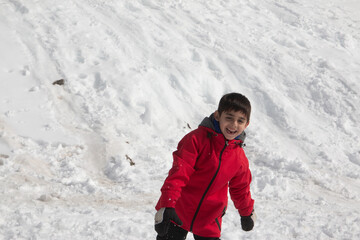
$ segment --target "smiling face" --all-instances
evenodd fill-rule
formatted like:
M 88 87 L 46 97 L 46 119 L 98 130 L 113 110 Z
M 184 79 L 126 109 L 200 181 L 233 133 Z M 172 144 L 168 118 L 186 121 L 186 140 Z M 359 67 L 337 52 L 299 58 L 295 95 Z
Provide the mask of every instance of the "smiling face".
M 249 124 L 249 123 L 245 114 L 239 111 L 225 111 L 220 114 L 217 110 L 214 115 L 215 119 L 220 122 L 219 123 L 221 131 L 227 140 L 232 140 L 234 139 L 242 133 Z

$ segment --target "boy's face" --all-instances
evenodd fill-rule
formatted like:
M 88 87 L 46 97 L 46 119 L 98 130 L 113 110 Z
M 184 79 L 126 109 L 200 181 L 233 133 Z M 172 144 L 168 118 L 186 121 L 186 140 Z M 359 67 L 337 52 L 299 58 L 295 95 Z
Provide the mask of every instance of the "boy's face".
M 225 111 L 221 113 L 221 116 L 218 111 L 215 111 L 214 117 L 219 123 L 221 131 L 227 140 L 232 140 L 242 133 L 249 124 L 249 122 L 247 122 L 247 119 L 245 114 L 239 111 Z

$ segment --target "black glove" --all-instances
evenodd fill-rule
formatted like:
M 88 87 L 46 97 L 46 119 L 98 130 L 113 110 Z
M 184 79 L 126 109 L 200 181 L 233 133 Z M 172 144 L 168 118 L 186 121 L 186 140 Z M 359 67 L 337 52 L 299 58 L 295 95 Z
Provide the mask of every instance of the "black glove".
M 162 237 L 166 235 L 168 231 L 171 221 L 172 221 L 178 225 L 181 226 L 182 224 L 182 222 L 176 213 L 174 208 L 162 208 L 156 213 L 155 218 L 155 229 L 159 236 Z
M 241 216 L 241 225 L 243 230 L 246 231 L 251 231 L 253 229 L 255 220 L 256 220 L 256 215 L 254 211 L 255 210 L 253 210 L 250 216 Z

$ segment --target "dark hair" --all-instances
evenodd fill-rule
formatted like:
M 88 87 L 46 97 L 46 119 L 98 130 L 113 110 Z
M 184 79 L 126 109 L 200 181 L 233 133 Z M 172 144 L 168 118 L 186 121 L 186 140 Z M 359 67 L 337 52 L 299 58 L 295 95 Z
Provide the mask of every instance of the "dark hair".
M 223 96 L 220 100 L 218 108 L 219 115 L 221 115 L 224 111 L 228 112 L 229 111 L 239 111 L 246 115 L 247 121 L 248 122 L 249 122 L 251 113 L 251 105 L 249 100 L 243 95 L 239 93 L 228 93 Z

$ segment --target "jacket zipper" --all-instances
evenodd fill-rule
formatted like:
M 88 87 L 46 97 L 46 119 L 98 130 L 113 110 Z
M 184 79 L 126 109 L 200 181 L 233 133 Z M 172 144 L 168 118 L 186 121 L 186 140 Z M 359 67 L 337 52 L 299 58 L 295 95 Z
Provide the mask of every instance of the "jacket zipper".
M 204 200 L 206 195 L 214 181 L 220 169 L 221 163 L 221 161 L 222 155 L 225 149 L 228 145 L 228 141 L 226 141 L 224 146 L 220 153 L 219 158 L 219 162 L 218 167 L 214 175 L 205 191 L 200 201 L 193 218 L 190 227 L 190 232 L 192 232 L 193 227 L 194 223 L 199 211 L 203 201 Z

